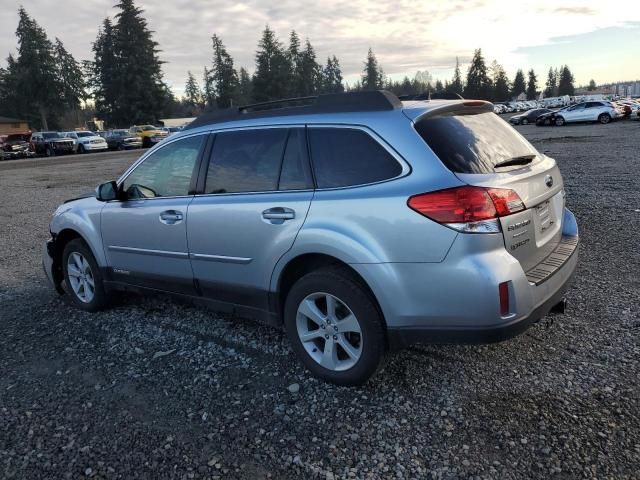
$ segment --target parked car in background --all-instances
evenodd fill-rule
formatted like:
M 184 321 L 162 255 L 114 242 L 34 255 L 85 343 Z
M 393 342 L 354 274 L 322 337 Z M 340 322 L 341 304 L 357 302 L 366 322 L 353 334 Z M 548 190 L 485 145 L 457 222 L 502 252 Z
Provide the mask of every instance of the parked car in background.
M 90 131 L 70 131 L 62 133 L 65 137 L 73 139 L 74 143 L 74 150 L 80 154 L 89 152 L 104 151 L 108 149 L 105 139 Z
M 509 118 L 509 123 L 516 125 L 526 125 L 530 123 L 535 123 L 539 116 L 546 113 L 551 112 L 551 110 L 544 108 L 535 108 L 527 111 L 521 114 L 516 115 Z
M 49 132 L 36 132 L 32 134 L 30 142 L 32 151 L 36 154 L 39 155 L 51 156 L 61 154 L 70 154 L 74 152 L 74 143 L 73 139 L 64 137 L 60 132 L 47 131 Z
M 148 148 L 154 145 L 167 138 L 168 134 L 167 132 L 163 132 L 161 128 L 151 125 L 144 125 L 140 126 L 132 126 L 129 132 L 139 137 L 142 143 L 142 148 Z
M 142 141 L 138 136 L 134 135 L 127 129 L 116 129 L 107 132 L 105 138 L 109 149 L 114 150 L 121 150 L 137 148 L 142 148 Z
M 13 159 L 30 157 L 34 155 L 30 145 L 31 132 L 25 132 L 23 133 L 17 133 L 4 135 L 0 135 L 0 151 L 2 151 L 2 159 Z
M 562 126 L 567 123 L 586 122 L 598 122 L 602 124 L 606 124 L 621 116 L 611 102 L 605 101 L 592 101 L 581 103 L 539 116 L 535 124 L 539 126 L 550 125 Z
M 163 127 L 162 126 L 161 131 L 167 134 L 167 136 L 171 136 L 171 135 L 179 132 L 183 129 L 179 127 Z
M 92 312 L 108 306 L 111 292 L 118 289 L 160 290 L 284 327 L 294 352 L 314 375 L 341 385 L 360 385 L 378 370 L 386 351 L 420 343 L 486 343 L 516 336 L 555 307 L 564 309 L 564 297 L 577 264 L 578 230 L 574 215 L 565 207 L 565 188 L 556 161 L 535 149 L 527 140 L 493 113 L 492 103 L 475 100 L 443 100 L 402 102 L 387 91 L 321 95 L 308 106 L 265 110 L 231 109 L 201 116 L 185 129 L 146 153 L 117 180 L 101 184 L 93 196 L 67 202 L 55 211 L 49 226 L 52 237 L 43 248 L 43 264 L 50 282 L 78 308 Z
M 628 117 L 636 113 L 640 110 L 640 103 L 632 100 L 622 99 L 624 100 L 619 100 L 612 102 L 620 112 L 623 116 Z

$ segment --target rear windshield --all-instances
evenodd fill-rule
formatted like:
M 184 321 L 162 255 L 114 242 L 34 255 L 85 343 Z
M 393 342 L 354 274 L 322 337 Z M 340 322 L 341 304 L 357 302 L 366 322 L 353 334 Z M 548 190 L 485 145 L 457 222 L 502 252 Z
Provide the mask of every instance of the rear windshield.
M 416 124 L 416 129 L 423 139 L 446 166 L 452 171 L 458 173 L 493 173 L 495 165 L 517 157 L 537 155 L 535 148 L 502 119 L 493 113 L 488 112 L 480 114 L 443 116 L 424 119 Z

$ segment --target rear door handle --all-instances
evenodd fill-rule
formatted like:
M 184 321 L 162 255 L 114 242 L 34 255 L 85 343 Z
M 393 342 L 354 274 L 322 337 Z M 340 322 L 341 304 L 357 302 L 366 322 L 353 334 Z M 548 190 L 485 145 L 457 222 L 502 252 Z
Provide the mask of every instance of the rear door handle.
M 172 225 L 178 223 L 179 223 L 183 220 L 183 216 L 182 212 L 174 210 L 168 210 L 160 213 L 159 220 L 163 223 L 168 225 Z
M 262 212 L 262 218 L 269 220 L 289 220 L 295 218 L 295 211 L 291 209 L 282 207 L 273 207 Z

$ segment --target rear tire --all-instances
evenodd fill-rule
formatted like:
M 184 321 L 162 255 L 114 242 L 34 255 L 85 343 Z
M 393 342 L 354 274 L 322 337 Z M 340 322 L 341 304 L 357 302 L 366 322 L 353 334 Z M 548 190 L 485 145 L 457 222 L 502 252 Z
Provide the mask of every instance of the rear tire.
M 521 125 L 527 125 L 529 123 L 527 119 L 525 118 L 523 118 L 520 122 Z
M 603 124 L 607 124 L 610 123 L 611 119 L 611 117 L 609 114 L 605 113 L 604 113 L 600 115 L 599 115 L 598 119 L 599 123 Z
M 357 277 L 346 269 L 337 267 L 328 267 L 309 273 L 298 280 L 292 287 L 287 296 L 284 309 L 284 323 L 289 340 L 294 351 L 302 362 L 313 375 L 334 384 L 352 386 L 364 384 L 379 369 L 385 354 L 384 320 L 369 292 Z
M 66 292 L 73 304 L 78 308 L 91 312 L 99 311 L 108 305 L 109 299 L 104 287 L 104 281 L 98 265 L 90 249 L 82 239 L 74 239 L 66 244 L 62 256 L 62 263 Z
M 560 117 L 556 117 L 555 121 L 555 125 L 558 126 L 563 126 L 565 123 L 565 121 L 563 117 L 559 116 Z

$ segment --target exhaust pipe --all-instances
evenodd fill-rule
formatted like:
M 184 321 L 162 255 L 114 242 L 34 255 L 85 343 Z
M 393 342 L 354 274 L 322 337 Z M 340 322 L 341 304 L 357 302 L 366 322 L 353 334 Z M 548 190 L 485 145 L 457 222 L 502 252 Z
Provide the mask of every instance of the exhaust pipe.
M 562 298 L 557 304 L 552 307 L 549 313 L 552 314 L 563 314 L 566 312 L 567 306 L 567 302 L 566 298 Z

